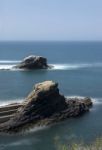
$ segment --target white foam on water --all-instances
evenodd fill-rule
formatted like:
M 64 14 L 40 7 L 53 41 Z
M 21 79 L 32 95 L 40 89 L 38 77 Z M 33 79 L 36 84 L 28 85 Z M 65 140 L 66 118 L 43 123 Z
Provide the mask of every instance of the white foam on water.
M 102 63 L 81 63 L 79 64 L 75 63 L 77 64 L 71 63 L 73 64 L 70 63 L 68 64 L 49 64 L 53 67 L 52 68 L 48 70 L 75 70 L 87 68 L 92 68 L 97 67 L 95 68 L 102 67 Z M 14 61 L 10 60 L 0 60 L 0 70 L 6 70 L 15 71 L 19 70 L 23 71 L 25 69 L 19 69 L 13 67 L 16 65 L 16 64 L 22 62 L 19 60 L 12 60 Z
M 24 101 L 24 98 L 20 98 L 22 99 L 18 99 L 6 100 L 0 100 L 0 106 L 4 106 L 12 103 L 20 103 Z
M 31 133 L 35 132 L 46 129 L 47 128 L 49 127 L 45 126 L 35 126 L 37 127 L 32 127 L 28 130 L 25 131 L 25 133 Z
M 65 64 L 51 64 L 51 66 L 54 66 L 50 69 L 53 70 L 73 70 L 78 69 L 78 66 L 77 65 Z
M 25 139 L 23 140 L 20 139 L 19 141 L 13 142 L 9 144 L 6 145 L 9 146 L 15 146 L 26 145 L 30 145 L 32 143 L 30 141 Z
M 49 70 L 76 70 L 86 68 L 91 68 L 98 67 L 96 68 L 101 67 L 102 67 L 102 63 L 85 63 L 81 64 L 49 64 L 53 67 Z
M 8 70 L 13 71 L 20 70 L 17 68 L 16 70 L 15 65 L 16 65 L 22 61 L 16 60 L 0 60 L 0 70 Z
M 0 65 L 0 70 L 14 70 L 14 68 L 12 68 L 16 65 Z
M 22 61 L 18 60 L 0 60 L 0 64 L 10 64 L 8 63 L 12 64 L 19 63 Z
M 73 95 L 69 96 L 71 95 L 67 96 L 64 97 L 68 98 L 78 98 L 82 99 L 86 97 L 85 96 Z
M 8 71 L 6 70 L 13 71 L 25 71 L 26 70 L 27 72 L 27 69 L 23 69 L 15 68 L 16 65 L 15 64 L 13 65 L 10 64 L 6 65 L 3 64 L 2 66 L 0 63 L 0 71 Z
M 11 142 L 7 144 L 6 143 L 4 144 L 0 144 L 0 150 L 4 150 L 6 148 L 10 147 L 14 147 L 24 145 L 28 146 L 31 145 L 31 141 L 27 139 L 21 139 L 13 142 Z
M 98 105 L 102 105 L 102 98 L 92 98 L 93 104 Z

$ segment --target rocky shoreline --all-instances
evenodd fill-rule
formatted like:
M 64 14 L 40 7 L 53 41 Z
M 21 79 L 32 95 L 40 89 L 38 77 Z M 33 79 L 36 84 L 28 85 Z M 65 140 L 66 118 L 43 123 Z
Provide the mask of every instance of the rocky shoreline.
M 58 83 L 56 83 L 52 81 L 44 81 L 46 82 L 39 83 L 35 85 L 35 87 L 25 100 L 21 103 L 16 103 L 8 105 L 5 106 L 0 108 L 0 132 L 7 132 L 12 133 L 19 132 L 28 128 L 32 126 L 41 126 L 53 124 L 55 123 L 71 117 L 76 117 L 81 115 L 89 111 L 90 107 L 92 106 L 92 102 L 90 98 L 86 97 L 87 98 L 67 98 L 60 94 L 59 92 Z

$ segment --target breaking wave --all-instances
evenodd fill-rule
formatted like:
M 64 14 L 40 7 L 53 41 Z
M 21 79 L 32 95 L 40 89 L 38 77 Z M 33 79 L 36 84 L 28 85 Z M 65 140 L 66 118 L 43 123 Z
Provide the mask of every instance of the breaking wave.
M 1 65 L 0 63 L 0 70 L 15 70 L 14 66 L 16 65 Z
M 0 60 L 0 70 L 13 70 L 11 71 L 18 70 L 14 68 L 15 65 L 21 62 L 18 60 L 12 60 L 14 61 L 10 60 Z
M 102 104 L 102 98 L 92 98 L 93 104 L 100 105 Z
M 35 126 L 37 127 L 32 127 L 27 130 L 25 130 L 25 134 L 36 132 L 43 130 L 48 129 L 48 126 Z M 23 133 L 24 133 L 24 132 L 23 131 Z
M 75 70 L 89 68 L 102 68 L 102 63 L 78 63 L 80 64 L 74 63 L 71 63 L 67 64 L 49 64 L 53 67 L 52 68 L 48 70 Z M 21 70 L 22 71 L 23 70 L 24 72 L 24 69 L 20 70 L 22 69 L 18 69 L 14 67 L 16 65 L 22 61 L 18 60 L 12 60 L 14 61 L 10 60 L 0 60 L 0 70 L 7 70 L 14 71 Z
M 20 60 L 12 60 L 14 61 L 10 60 L 0 60 L 0 64 L 13 64 L 21 62 Z
M 102 67 L 102 63 L 84 63 L 82 64 L 52 64 L 50 65 L 54 67 L 50 70 L 75 70 L 87 68 L 98 68 Z
M 5 100 L 0 100 L 0 106 L 4 106 L 12 103 L 20 103 L 24 101 L 24 98 L 20 98 L 22 99 L 17 99 Z

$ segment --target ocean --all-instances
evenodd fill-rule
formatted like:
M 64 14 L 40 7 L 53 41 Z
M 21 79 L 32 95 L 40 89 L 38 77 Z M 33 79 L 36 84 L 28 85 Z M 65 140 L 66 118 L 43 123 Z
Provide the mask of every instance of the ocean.
M 13 102 L 19 102 L 23 101 L 26 96 L 27 96 L 34 86 L 34 84 L 47 80 L 52 80 L 59 83 L 59 88 L 61 93 L 68 97 L 82 97 L 86 96 L 91 97 L 93 102 L 93 106 L 89 112 L 82 116 L 77 118 L 71 118 L 52 126 L 48 127 L 39 127 L 33 128 L 24 133 L 13 135 L 0 135 L 0 150 L 56 150 L 56 139 L 60 139 L 61 143 L 70 143 L 74 141 L 82 141 L 86 143 L 89 143 L 93 141 L 98 137 L 102 136 L 102 75 L 102 42 L 0 42 L 0 105 L 4 105 Z M 18 70 L 12 69 L 13 66 L 21 61 L 25 57 L 29 55 L 38 55 L 46 57 L 48 60 L 48 64 L 54 65 L 54 69 L 42 70 L 36 70 L 30 71 Z

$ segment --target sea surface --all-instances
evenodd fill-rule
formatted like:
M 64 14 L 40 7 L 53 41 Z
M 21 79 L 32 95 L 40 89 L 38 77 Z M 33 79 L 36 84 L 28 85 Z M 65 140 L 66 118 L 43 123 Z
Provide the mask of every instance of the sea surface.
M 88 96 L 92 98 L 93 102 L 93 108 L 87 113 L 81 117 L 68 119 L 55 125 L 48 127 L 39 127 L 33 128 L 28 131 L 24 133 L 13 135 L 0 135 L 0 150 L 56 150 L 56 142 L 58 139 L 62 143 L 70 143 L 74 141 L 84 141 L 85 143 L 89 143 L 93 141 L 98 137 L 102 136 L 102 42 L 0 42 L 0 105 L 4 105 L 13 102 L 19 102 L 23 101 L 25 97 L 29 94 L 33 87 L 35 83 L 41 82 L 45 80 L 52 80 L 59 83 L 60 92 L 64 94 L 67 97 L 81 97 Z M 13 66 L 21 61 L 25 57 L 29 55 L 40 55 L 46 57 L 48 60 L 48 64 L 54 65 L 54 69 L 28 71 L 11 69 Z

